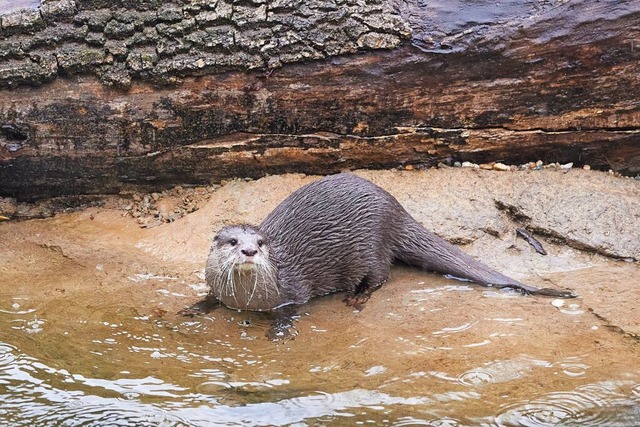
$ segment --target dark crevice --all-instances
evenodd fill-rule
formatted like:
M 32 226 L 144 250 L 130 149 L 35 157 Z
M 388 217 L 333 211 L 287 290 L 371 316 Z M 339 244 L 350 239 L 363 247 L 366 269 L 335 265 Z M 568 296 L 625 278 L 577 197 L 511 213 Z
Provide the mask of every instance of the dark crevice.
M 613 324 L 611 321 L 604 316 L 597 313 L 592 308 L 588 308 L 588 311 L 597 319 L 603 323 L 606 328 L 618 334 L 622 334 L 624 336 L 632 339 L 639 343 L 640 343 L 640 335 L 633 332 L 624 330 L 623 328 Z
M 580 241 L 566 237 L 553 230 L 533 224 L 533 219 L 521 211 L 517 206 L 511 205 L 499 200 L 494 200 L 495 204 L 498 209 L 504 212 L 515 222 L 522 225 L 528 232 L 541 236 L 546 237 L 557 243 L 565 245 L 581 251 L 593 253 L 617 260 L 628 261 L 634 262 L 638 260 L 632 257 L 623 257 L 609 252 L 605 249 L 591 246 Z

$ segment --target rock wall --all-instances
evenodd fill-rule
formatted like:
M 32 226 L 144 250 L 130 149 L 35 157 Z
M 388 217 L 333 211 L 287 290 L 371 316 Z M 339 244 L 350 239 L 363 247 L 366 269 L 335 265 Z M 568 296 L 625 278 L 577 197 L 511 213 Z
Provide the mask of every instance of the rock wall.
M 27 200 L 61 195 L 115 193 L 128 189 L 157 190 L 175 184 L 205 184 L 236 176 L 256 177 L 283 172 L 328 173 L 350 168 L 407 166 L 422 167 L 456 161 L 522 163 L 533 160 L 572 162 L 633 175 L 640 173 L 640 3 L 587 0 L 576 2 L 509 2 L 502 8 L 461 0 L 445 4 L 434 2 L 337 1 L 333 2 L 259 1 L 112 2 L 59 0 L 46 2 L 36 11 L 19 11 L 1 16 L 0 55 L 0 195 Z

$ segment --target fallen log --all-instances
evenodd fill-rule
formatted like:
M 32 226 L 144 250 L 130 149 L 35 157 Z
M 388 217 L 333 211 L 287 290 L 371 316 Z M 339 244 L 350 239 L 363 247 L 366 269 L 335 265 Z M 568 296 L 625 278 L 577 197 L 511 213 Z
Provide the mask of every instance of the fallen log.
M 229 3 L 186 2 L 154 9 L 154 2 L 139 2 L 135 8 L 122 0 L 109 9 L 99 1 L 45 1 L 37 13 L 13 12 L 0 16 L 0 195 L 26 200 L 63 195 L 115 193 L 131 189 L 156 190 L 179 184 L 206 184 L 237 176 L 255 177 L 284 172 L 327 173 L 354 168 L 423 167 L 456 161 L 518 163 L 533 161 L 572 163 L 632 175 L 640 174 L 640 27 L 640 5 L 633 2 L 600 1 L 552 2 L 537 8 L 536 2 L 513 2 L 502 8 L 474 6 L 461 1 L 456 14 L 435 4 L 372 1 L 323 7 L 321 2 L 302 3 L 297 1 Z

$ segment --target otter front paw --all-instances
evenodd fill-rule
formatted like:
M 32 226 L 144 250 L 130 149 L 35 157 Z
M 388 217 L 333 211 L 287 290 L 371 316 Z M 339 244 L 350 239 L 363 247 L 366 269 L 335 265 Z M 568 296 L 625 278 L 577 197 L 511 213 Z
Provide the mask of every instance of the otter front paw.
M 266 334 L 267 338 L 272 341 L 282 341 L 294 339 L 298 332 L 294 327 L 294 320 L 298 317 L 295 306 L 288 305 L 280 308 L 274 311 L 275 318 L 270 328 Z
M 203 314 L 204 313 L 202 309 L 197 307 L 196 308 L 197 304 L 194 304 L 194 305 L 187 307 L 184 308 L 179 311 L 178 310 L 178 314 L 183 316 L 186 317 L 193 317 L 199 314 Z
M 196 315 L 206 314 L 216 308 L 220 306 L 220 302 L 216 298 L 211 295 L 207 295 L 204 299 L 188 307 L 183 308 L 182 310 L 178 311 L 178 315 L 179 314 L 186 317 L 193 317 Z

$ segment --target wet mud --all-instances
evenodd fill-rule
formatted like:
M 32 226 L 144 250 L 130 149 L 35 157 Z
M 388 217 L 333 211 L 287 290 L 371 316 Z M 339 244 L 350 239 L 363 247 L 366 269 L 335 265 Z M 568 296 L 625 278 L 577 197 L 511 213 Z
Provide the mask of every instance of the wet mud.
M 264 337 L 271 321 L 267 314 L 239 312 L 221 308 L 203 317 L 183 318 L 175 313 L 206 293 L 203 271 L 210 240 L 218 228 L 232 222 L 259 223 L 288 193 L 316 178 L 299 175 L 272 176 L 256 181 L 233 180 L 208 194 L 197 210 L 153 227 L 142 227 L 126 201 L 39 220 L 1 222 L 0 230 L 0 425 L 255 425 L 328 424 L 537 426 L 554 425 L 607 425 L 630 426 L 640 424 L 640 314 L 637 309 L 640 269 L 636 261 L 639 228 L 638 181 L 582 170 L 507 172 L 442 169 L 438 170 L 357 172 L 392 192 L 412 215 L 443 237 L 457 243 L 474 256 L 525 283 L 571 289 L 580 297 L 563 301 L 480 287 L 402 266 L 394 267 L 390 281 L 374 294 L 360 313 L 345 306 L 340 293 L 317 299 L 300 308 L 296 339 L 275 344 Z M 526 227 L 549 253 L 544 257 L 515 234 L 516 227 Z M 520 217 L 499 207 L 505 205 L 519 207 Z M 607 214 L 596 215 L 601 203 L 608 205 Z M 582 194 L 600 194 L 586 204 Z M 599 244 L 609 247 L 609 252 L 598 251 Z M 572 195 L 573 206 L 561 190 Z

